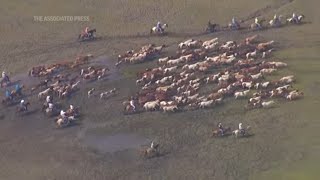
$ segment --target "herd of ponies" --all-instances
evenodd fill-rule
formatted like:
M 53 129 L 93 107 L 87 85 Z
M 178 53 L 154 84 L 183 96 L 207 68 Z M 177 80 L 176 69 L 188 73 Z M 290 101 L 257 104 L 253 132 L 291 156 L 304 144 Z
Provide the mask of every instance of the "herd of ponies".
M 276 59 L 272 56 L 272 52 L 276 50 L 275 41 L 262 41 L 260 36 L 256 35 L 246 38 L 240 42 L 232 41 L 222 42 L 217 38 L 204 41 L 193 39 L 189 39 L 178 44 L 176 54 L 169 57 L 161 57 L 157 59 L 158 67 L 145 69 L 137 74 L 136 84 L 141 89 L 127 101 L 123 102 L 125 114 L 160 110 L 164 112 L 175 112 L 207 108 L 213 108 L 222 104 L 229 98 L 238 99 L 248 99 L 245 108 L 249 109 L 262 108 L 270 108 L 275 107 L 277 103 L 284 99 L 289 101 L 298 99 L 303 96 L 303 92 L 293 88 L 293 84 L 297 78 L 290 74 L 277 79 L 272 79 L 272 76 L 281 74 L 281 70 L 287 67 L 287 64 Z M 135 52 L 131 50 L 122 55 L 119 55 L 119 62 L 123 61 L 133 63 L 140 63 L 144 61 L 135 57 L 143 57 L 139 53 L 148 55 L 148 51 L 153 51 L 154 44 L 150 44 L 142 47 L 140 51 Z M 148 58 L 142 58 L 147 62 Z

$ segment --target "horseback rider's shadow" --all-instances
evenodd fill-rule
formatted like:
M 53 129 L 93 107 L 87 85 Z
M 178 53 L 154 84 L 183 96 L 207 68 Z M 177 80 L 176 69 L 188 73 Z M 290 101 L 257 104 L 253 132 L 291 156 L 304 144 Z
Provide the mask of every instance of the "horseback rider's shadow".
M 243 138 L 249 138 L 255 136 L 255 134 L 253 134 L 249 133 L 251 134 L 247 134 L 243 136 L 241 137 Z
M 34 110 L 27 111 L 23 113 L 20 114 L 23 116 L 28 116 L 36 113 L 40 110 L 38 109 L 32 109 Z

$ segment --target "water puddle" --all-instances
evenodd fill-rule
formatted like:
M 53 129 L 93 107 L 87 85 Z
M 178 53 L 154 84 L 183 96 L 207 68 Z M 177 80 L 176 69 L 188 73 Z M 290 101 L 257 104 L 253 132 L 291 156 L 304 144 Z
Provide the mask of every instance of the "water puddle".
M 150 142 L 148 139 L 134 134 L 117 134 L 109 136 L 94 134 L 88 134 L 84 137 L 83 141 L 86 146 L 90 148 L 92 148 L 102 153 L 111 153 L 119 151 L 123 151 L 123 150 L 140 148 L 141 146 L 146 144 Z

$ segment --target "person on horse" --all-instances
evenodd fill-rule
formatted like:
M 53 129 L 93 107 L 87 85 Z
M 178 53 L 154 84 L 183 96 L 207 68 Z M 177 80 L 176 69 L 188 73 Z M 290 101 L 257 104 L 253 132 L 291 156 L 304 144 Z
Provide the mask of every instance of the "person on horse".
M 5 93 L 6 98 L 10 99 L 11 100 L 13 98 L 11 92 L 8 90 L 6 90 Z
M 277 25 L 281 24 L 280 23 L 280 18 L 276 15 L 278 14 L 275 14 L 273 20 L 274 18 L 274 23 Z
M 235 18 L 234 16 L 232 19 L 231 25 L 233 26 L 231 27 L 238 27 L 238 23 Z
M 16 84 L 15 89 L 15 93 L 21 95 L 22 88 L 23 87 L 19 85 L 21 84 Z
M 1 86 L 2 88 L 3 84 L 3 83 L 7 83 L 10 82 L 9 76 L 6 74 L 7 73 L 3 71 L 2 73 Z
M 163 33 L 163 30 L 162 25 L 160 21 L 158 21 L 156 27 L 158 31 L 158 32 Z
M 240 133 L 244 134 L 245 133 L 245 129 L 243 128 L 242 123 L 239 123 L 239 127 Z
M 66 114 L 67 113 L 62 110 L 60 111 L 60 115 L 64 120 L 66 117 L 65 113 Z
M 292 20 L 294 23 L 298 23 L 299 21 L 298 17 L 294 12 L 292 16 Z
M 73 114 L 74 116 L 75 111 L 74 107 L 75 106 L 71 105 L 70 104 L 68 112 L 69 111 L 72 117 Z
M 25 111 L 29 110 L 27 108 L 26 102 L 25 104 L 25 100 L 22 99 L 20 102 L 20 105 L 21 109 L 25 110 Z
M 89 27 L 86 27 L 84 31 L 85 34 L 83 34 L 87 37 L 89 37 L 90 36 L 89 31 Z
M 255 19 L 255 22 L 254 22 L 257 26 L 257 27 L 261 29 L 262 27 L 258 18 L 257 16 Z
M 134 113 L 136 110 L 135 102 L 133 97 L 131 97 L 130 104 L 130 105 L 133 109 Z
M 219 130 L 221 134 L 221 136 L 224 136 L 224 126 L 223 128 L 222 123 L 219 123 L 218 126 Z
M 2 78 L 6 78 L 7 74 L 6 76 L 6 72 L 3 71 L 2 74 Z
M 207 26 L 207 31 L 212 32 L 214 31 L 214 23 L 213 25 L 209 19 Z
M 52 103 L 52 97 L 51 96 L 47 96 L 46 99 L 46 103 Z

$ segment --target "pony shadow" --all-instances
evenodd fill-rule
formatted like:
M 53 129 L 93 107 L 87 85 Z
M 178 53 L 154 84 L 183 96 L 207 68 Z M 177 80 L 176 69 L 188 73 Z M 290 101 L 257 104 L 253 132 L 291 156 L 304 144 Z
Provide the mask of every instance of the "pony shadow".
M 28 111 L 20 115 L 23 115 L 28 116 L 36 113 L 40 110 L 36 109 L 33 109 L 35 110 Z
M 66 129 L 71 128 L 77 126 L 79 126 L 81 124 L 77 122 L 71 122 L 70 124 L 64 127 L 59 127 L 56 129 Z
M 160 151 L 157 156 L 154 157 L 159 157 L 157 158 L 162 157 L 163 157 L 171 153 L 167 151 L 160 152 L 162 151 Z
M 243 138 L 247 138 L 254 137 L 256 135 L 254 134 L 248 134 L 242 137 Z
M 140 114 L 144 112 L 142 111 L 136 111 L 132 112 L 134 111 L 128 112 L 124 111 L 123 114 L 126 115 L 131 115 Z
M 226 138 L 232 136 L 232 133 L 226 133 L 228 134 L 224 134 L 224 136 L 219 137 L 221 138 Z
M 166 151 L 162 152 L 161 151 L 155 155 L 147 157 L 144 158 L 148 160 L 149 160 L 157 158 L 165 157 L 166 155 L 170 154 L 170 153 Z

